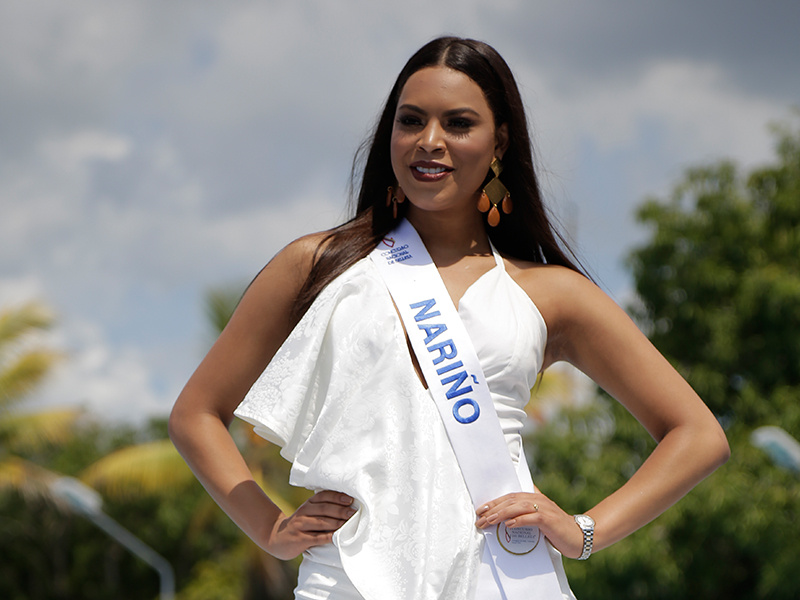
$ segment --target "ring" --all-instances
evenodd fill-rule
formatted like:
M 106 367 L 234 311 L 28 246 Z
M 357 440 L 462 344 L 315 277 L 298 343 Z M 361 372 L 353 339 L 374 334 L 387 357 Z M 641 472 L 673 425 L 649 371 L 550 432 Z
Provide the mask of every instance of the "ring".
M 539 511 L 539 507 L 538 504 L 534 503 L 533 508 L 534 508 L 534 512 L 538 512 Z

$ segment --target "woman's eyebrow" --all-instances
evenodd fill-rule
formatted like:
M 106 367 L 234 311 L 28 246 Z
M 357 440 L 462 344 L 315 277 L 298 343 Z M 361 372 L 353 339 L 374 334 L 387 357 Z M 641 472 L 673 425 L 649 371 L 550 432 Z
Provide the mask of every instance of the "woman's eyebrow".
M 462 107 L 458 108 L 450 109 L 444 112 L 444 116 L 453 116 L 469 113 L 479 117 L 479 113 L 473 109 L 468 107 Z M 428 115 L 426 111 L 420 107 L 409 103 L 398 106 L 398 110 L 407 110 L 424 115 Z

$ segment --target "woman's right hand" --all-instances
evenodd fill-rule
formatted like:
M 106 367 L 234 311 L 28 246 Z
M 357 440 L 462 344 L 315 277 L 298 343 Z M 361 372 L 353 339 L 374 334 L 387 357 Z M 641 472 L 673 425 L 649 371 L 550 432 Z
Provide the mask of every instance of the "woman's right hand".
M 317 493 L 306 501 L 289 517 L 281 516 L 276 521 L 265 549 L 271 554 L 279 559 L 288 560 L 296 557 L 309 548 L 331 542 L 333 535 L 356 511 L 352 506 L 353 498 L 345 494 L 329 490 L 325 490 Z

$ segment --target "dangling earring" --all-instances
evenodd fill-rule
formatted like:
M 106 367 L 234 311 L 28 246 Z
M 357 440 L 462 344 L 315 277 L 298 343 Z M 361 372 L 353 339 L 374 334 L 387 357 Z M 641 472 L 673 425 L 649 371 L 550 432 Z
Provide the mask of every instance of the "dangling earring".
M 392 214 L 394 219 L 397 219 L 398 210 L 397 205 L 403 203 L 406 198 L 405 194 L 401 187 L 398 184 L 396 191 L 391 185 L 387 189 L 386 206 L 392 205 Z
M 498 225 L 500 220 L 500 214 L 498 208 L 499 204 L 505 214 L 510 214 L 513 209 L 510 193 L 502 182 L 500 181 L 499 176 L 503 169 L 500 159 L 494 157 L 489 168 L 494 172 L 494 178 L 488 182 L 483 189 L 477 206 L 479 211 L 484 213 L 489 211 L 487 219 L 490 226 L 494 227 Z

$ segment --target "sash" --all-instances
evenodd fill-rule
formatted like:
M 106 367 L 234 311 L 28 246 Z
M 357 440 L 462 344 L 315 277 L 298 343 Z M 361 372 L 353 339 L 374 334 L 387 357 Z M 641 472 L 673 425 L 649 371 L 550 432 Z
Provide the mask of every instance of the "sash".
M 402 320 L 429 390 L 440 414 L 475 508 L 508 493 L 522 491 L 519 477 L 511 459 L 488 386 L 474 347 L 443 282 L 421 239 L 411 224 L 405 218 L 370 254 L 392 297 Z M 478 599 L 486 598 L 551 600 L 564 597 L 546 545 L 537 527 L 508 529 L 501 523 L 484 530 L 486 540 L 478 584 Z

